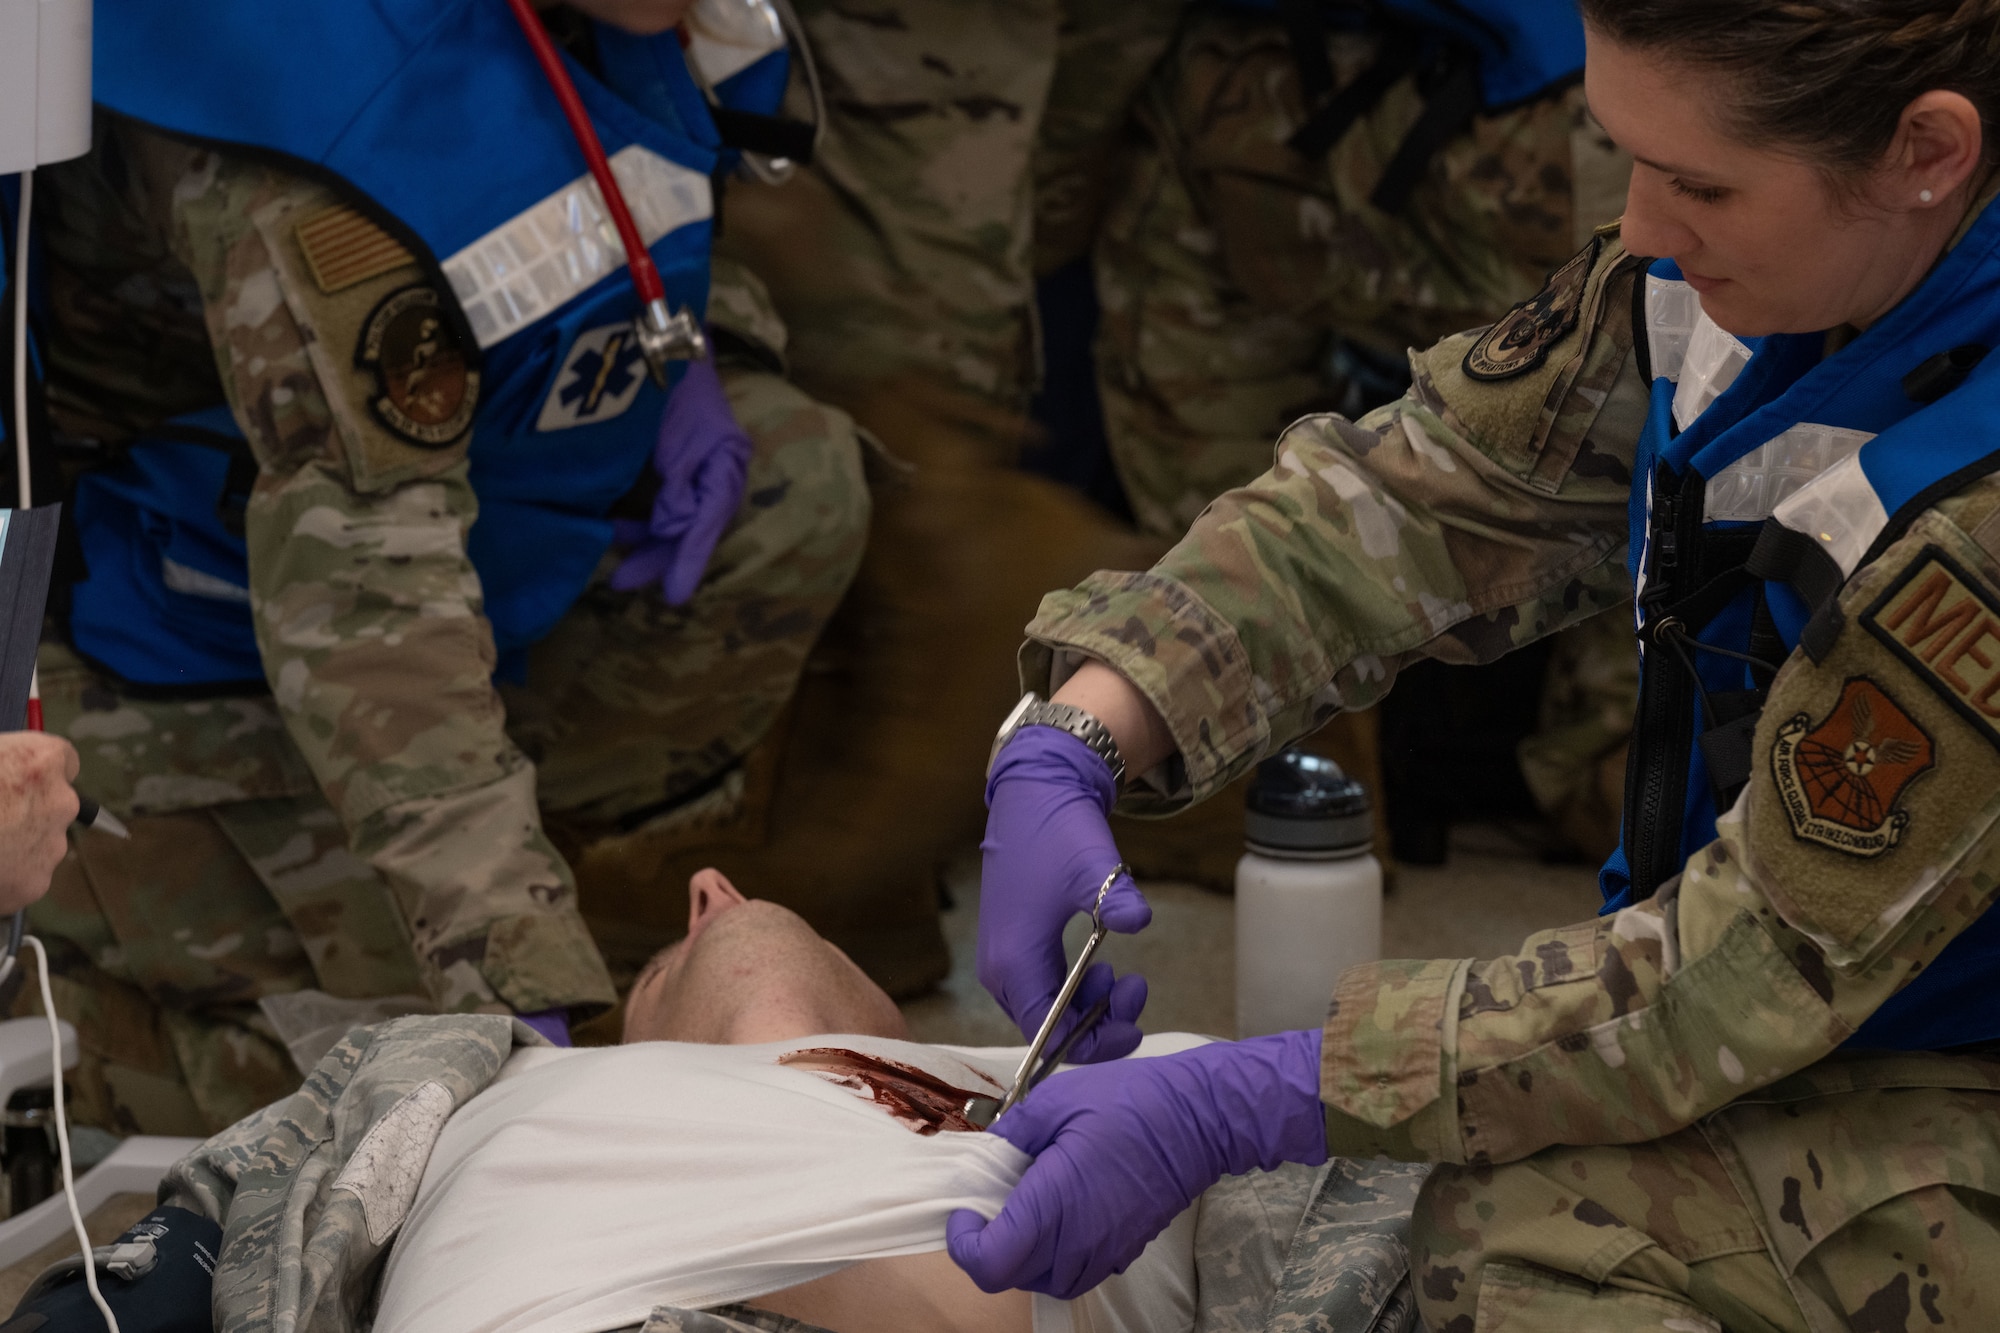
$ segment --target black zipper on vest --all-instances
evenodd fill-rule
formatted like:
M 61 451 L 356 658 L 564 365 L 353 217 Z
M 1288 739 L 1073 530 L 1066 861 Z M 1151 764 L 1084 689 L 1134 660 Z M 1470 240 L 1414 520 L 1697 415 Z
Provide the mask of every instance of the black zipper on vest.
M 1628 772 L 1625 846 L 1635 894 L 1642 899 L 1679 871 L 1694 717 L 1693 684 L 1661 637 L 1662 630 L 1694 630 L 1666 612 L 1704 572 L 1699 567 L 1702 479 L 1692 471 L 1683 479 L 1662 463 L 1655 472 L 1653 505 L 1649 528 L 1647 586 L 1641 602 L 1649 613 L 1632 759 Z

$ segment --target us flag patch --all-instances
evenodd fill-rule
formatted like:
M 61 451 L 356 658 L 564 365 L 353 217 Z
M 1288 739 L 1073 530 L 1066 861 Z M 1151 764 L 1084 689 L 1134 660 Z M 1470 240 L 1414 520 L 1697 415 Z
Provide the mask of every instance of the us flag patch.
M 295 233 L 308 266 L 321 292 L 331 295 L 370 279 L 417 263 L 411 252 L 382 228 L 348 205 L 339 205 L 313 213 L 296 224 Z

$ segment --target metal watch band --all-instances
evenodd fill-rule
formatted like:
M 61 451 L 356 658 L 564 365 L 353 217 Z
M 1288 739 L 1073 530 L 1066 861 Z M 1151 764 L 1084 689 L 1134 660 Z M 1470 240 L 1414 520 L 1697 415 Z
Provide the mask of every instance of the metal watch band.
M 1110 732 L 1093 714 L 1075 706 L 1042 700 L 1031 694 L 1021 701 L 1004 725 L 995 747 L 995 754 L 1020 728 L 1028 726 L 1048 726 L 1072 735 L 1106 762 L 1115 785 L 1122 782 L 1127 767 Z

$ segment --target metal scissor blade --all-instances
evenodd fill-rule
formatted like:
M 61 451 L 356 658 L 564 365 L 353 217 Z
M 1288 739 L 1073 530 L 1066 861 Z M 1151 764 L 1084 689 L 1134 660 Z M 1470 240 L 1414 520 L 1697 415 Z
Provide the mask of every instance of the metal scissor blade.
M 1105 878 L 1098 888 L 1092 915 L 1094 928 L 1064 982 L 1026 1053 L 1006 1096 L 999 1100 L 991 1118 L 980 1120 L 989 1098 L 971 1098 L 963 1109 L 965 1116 L 984 1127 L 1020 1101 L 1030 1087 L 1044 1051 L 1062 1016 L 1067 1010 L 1096 951 L 1110 931 L 1101 921 L 1101 907 L 1109 889 L 1119 876 L 1130 873 L 1127 866 L 1120 862 Z M 1074 1039 L 1074 1032 L 1070 1041 L 1065 1041 L 1062 1053 L 1066 1054 Z
M 1044 1059 L 1029 1081 L 1024 1093 L 1031 1092 L 1061 1066 L 1082 1037 L 1093 1030 L 1108 1015 L 1111 997 L 1108 993 L 1085 1012 L 1062 1042 Z
M 1038 1068 L 1034 1070 L 1020 1096 L 1024 1096 L 1038 1086 L 1063 1063 L 1083 1036 L 1094 1029 L 1109 1011 L 1111 997 L 1107 995 L 1085 1012 L 1062 1042 L 1042 1060 Z M 989 1128 L 1003 1110 L 1021 1100 L 1010 1093 L 1008 1098 L 979 1097 L 970 1099 L 963 1109 L 965 1116 L 982 1128 Z

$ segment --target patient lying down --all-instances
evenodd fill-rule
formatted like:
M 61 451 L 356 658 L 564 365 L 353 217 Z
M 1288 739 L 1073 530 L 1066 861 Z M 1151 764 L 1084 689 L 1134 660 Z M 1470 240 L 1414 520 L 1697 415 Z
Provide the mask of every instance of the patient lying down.
M 965 1051 L 911 1043 L 897 1007 L 842 953 L 782 906 L 747 899 L 712 869 L 693 879 L 688 937 L 649 963 L 629 996 L 624 1046 L 602 1050 L 517 1050 L 495 1083 L 450 1118 L 433 1150 L 413 1209 L 389 1256 L 375 1328 L 381 1333 L 508 1331 L 599 1333 L 641 1324 L 652 1309 L 747 1304 L 838 1333 L 1188 1333 L 1195 1325 L 1195 1212 L 1184 1214 L 1128 1271 L 1074 1304 L 1022 1293 L 982 1294 L 944 1254 L 945 1219 L 958 1207 L 994 1215 L 1028 1160 L 1006 1141 L 980 1132 L 959 1111 L 968 1096 L 1000 1094 L 1019 1051 Z M 1141 1049 L 1141 1057 L 1199 1040 L 1162 1038 Z

